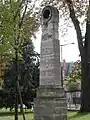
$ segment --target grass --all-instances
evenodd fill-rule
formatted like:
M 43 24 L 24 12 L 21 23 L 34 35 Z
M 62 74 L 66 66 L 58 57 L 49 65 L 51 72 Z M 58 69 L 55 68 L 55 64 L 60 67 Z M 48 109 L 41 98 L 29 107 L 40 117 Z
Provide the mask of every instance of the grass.
M 90 120 L 90 113 L 86 113 L 72 112 L 68 112 L 68 119 L 66 120 Z M 0 120 L 14 120 L 14 111 L 10 112 L 10 111 L 5 109 L 1 109 L 0 112 Z M 34 118 L 32 111 L 31 113 L 30 110 L 28 110 L 25 114 L 26 120 L 33 120 Z M 23 120 L 22 115 L 19 114 L 19 119 L 17 120 Z
M 73 112 L 68 112 L 68 120 L 90 120 L 90 113 L 85 113 Z
M 13 116 L 9 115 L 11 116 L 7 115 L 9 116 L 4 116 L 0 117 L 0 120 L 14 120 L 14 114 Z M 33 113 L 29 113 L 25 115 L 26 119 L 27 120 L 33 120 Z M 19 120 L 23 120 L 22 116 L 20 114 L 19 116 Z
M 1 109 L 0 112 L 0 120 L 14 120 L 14 111 L 11 111 L 10 113 L 9 109 Z M 33 113 L 29 110 L 28 109 L 25 113 L 25 116 L 26 120 L 33 120 L 34 118 Z M 19 119 L 17 120 L 23 120 L 23 118 L 21 114 L 19 112 Z

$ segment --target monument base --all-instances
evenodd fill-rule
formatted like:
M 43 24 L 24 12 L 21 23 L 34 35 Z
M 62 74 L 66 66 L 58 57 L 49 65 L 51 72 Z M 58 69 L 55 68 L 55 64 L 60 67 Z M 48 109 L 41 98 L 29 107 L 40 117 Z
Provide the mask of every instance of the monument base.
M 34 108 L 35 106 L 34 111 L 34 119 L 37 120 L 67 120 L 67 106 L 65 94 L 64 89 L 60 86 L 40 86 L 37 90 L 37 98 L 35 98 L 34 103 L 35 104 Z

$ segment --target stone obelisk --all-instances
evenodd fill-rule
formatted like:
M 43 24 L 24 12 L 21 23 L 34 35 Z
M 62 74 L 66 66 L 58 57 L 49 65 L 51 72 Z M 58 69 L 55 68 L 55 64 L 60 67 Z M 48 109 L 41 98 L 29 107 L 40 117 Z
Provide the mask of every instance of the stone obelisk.
M 41 18 L 42 24 L 42 35 L 41 44 L 40 69 L 40 85 L 38 89 L 37 90 L 37 97 L 34 102 L 35 103 L 34 114 L 34 119 L 37 120 L 66 120 L 67 118 L 67 108 L 65 94 L 64 90 L 61 86 L 60 73 L 60 51 L 59 36 L 58 29 L 59 17 L 59 13 L 57 9 L 57 8 L 51 6 L 47 6 L 43 9 Z

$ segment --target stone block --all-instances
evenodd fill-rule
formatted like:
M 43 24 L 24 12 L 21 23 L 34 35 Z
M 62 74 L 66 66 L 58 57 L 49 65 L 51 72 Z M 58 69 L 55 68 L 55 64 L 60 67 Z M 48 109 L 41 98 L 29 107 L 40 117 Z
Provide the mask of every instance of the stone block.
M 47 119 L 52 120 L 66 120 L 67 116 L 66 118 L 67 110 L 67 106 L 66 102 L 65 93 L 63 88 L 59 86 L 40 86 L 40 88 L 38 88 L 37 97 L 34 101 L 35 105 L 34 108 L 35 106 L 34 110 L 35 116 L 35 120 L 49 120 Z

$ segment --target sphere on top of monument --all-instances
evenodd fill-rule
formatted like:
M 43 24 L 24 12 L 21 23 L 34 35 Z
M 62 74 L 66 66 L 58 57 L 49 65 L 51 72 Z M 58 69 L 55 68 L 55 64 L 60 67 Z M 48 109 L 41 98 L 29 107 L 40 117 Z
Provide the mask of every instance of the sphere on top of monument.
M 58 9 L 52 6 L 47 6 L 43 8 L 41 16 L 42 24 L 50 22 L 59 22 L 59 13 Z

